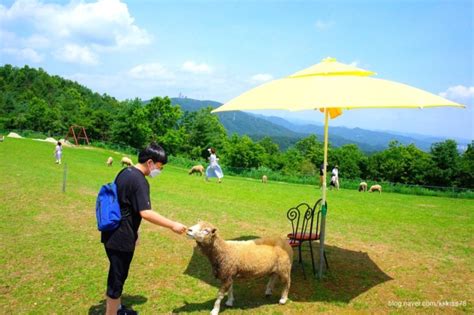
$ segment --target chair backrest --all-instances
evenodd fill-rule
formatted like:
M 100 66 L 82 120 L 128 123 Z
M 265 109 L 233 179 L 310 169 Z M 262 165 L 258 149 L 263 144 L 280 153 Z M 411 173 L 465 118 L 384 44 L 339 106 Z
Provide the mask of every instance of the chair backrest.
M 321 207 L 322 203 L 322 199 L 318 199 L 314 205 L 313 208 L 313 212 L 316 213 L 316 224 L 314 224 L 314 216 L 313 214 L 311 225 L 311 232 L 309 233 L 313 233 L 319 236 L 319 227 L 321 212 L 322 212 Z M 314 229 L 312 228 L 315 227 Z
M 322 199 L 319 199 L 312 208 L 308 203 L 301 203 L 295 207 L 290 208 L 287 212 L 287 217 L 291 224 L 292 230 L 291 234 L 288 235 L 291 239 L 304 241 L 305 240 L 312 239 L 312 236 L 318 234 L 319 224 L 319 218 L 321 211 L 320 209 L 321 205 Z M 316 222 L 314 222 L 314 215 L 316 211 L 317 217 Z

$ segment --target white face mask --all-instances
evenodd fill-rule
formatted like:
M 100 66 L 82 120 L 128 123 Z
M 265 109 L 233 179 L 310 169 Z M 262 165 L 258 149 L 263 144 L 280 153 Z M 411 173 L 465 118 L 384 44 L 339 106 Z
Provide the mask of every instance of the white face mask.
M 161 170 L 157 168 L 154 166 L 153 167 L 155 168 L 151 170 L 149 175 L 152 179 L 153 178 L 157 176 L 161 173 Z

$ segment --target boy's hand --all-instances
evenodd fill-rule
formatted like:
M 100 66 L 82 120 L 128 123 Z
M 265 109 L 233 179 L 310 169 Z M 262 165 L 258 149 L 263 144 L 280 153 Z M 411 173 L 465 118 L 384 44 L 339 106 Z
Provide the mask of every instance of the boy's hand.
M 178 234 L 182 234 L 186 232 L 187 228 L 186 226 L 178 222 L 175 222 L 175 223 L 172 228 L 173 232 L 177 233 Z

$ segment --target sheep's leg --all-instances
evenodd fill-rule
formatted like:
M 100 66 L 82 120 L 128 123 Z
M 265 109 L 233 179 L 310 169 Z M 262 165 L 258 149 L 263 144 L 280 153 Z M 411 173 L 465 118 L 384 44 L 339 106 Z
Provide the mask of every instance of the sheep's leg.
M 279 304 L 285 304 L 287 300 L 291 282 L 291 267 L 290 270 L 289 270 L 285 273 L 280 274 L 281 281 L 283 282 L 283 289 L 281 297 L 279 301 Z
M 272 274 L 270 277 L 269 281 L 266 288 L 265 295 L 267 296 L 271 296 L 272 294 L 273 289 L 278 275 L 276 274 Z
M 232 279 L 230 279 L 222 282 L 221 287 L 218 292 L 216 301 L 215 302 L 214 307 L 211 312 L 210 314 L 212 315 L 216 315 L 219 313 L 220 307 L 221 302 L 224 297 L 226 292 L 228 291 L 232 284 Z
M 233 285 L 232 283 L 228 291 L 228 296 L 227 300 L 225 304 L 226 304 L 226 306 L 232 307 L 234 302 L 233 289 Z

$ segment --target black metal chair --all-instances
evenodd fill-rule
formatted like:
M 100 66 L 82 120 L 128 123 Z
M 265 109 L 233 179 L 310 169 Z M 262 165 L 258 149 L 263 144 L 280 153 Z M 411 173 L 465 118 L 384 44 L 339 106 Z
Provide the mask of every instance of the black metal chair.
M 298 247 L 299 256 L 298 261 L 302 267 L 305 280 L 306 278 L 306 274 L 304 269 L 304 265 L 302 261 L 302 246 L 304 242 L 308 242 L 311 256 L 313 272 L 314 276 L 316 273 L 312 243 L 312 242 L 320 240 L 320 220 L 322 199 L 319 199 L 312 208 L 308 203 L 302 203 L 292 208 L 287 211 L 287 217 L 291 224 L 292 232 L 287 235 L 289 241 L 289 245 L 294 248 Z M 329 267 L 325 251 L 323 253 L 327 269 L 329 269 Z M 316 223 L 314 219 L 316 212 Z

